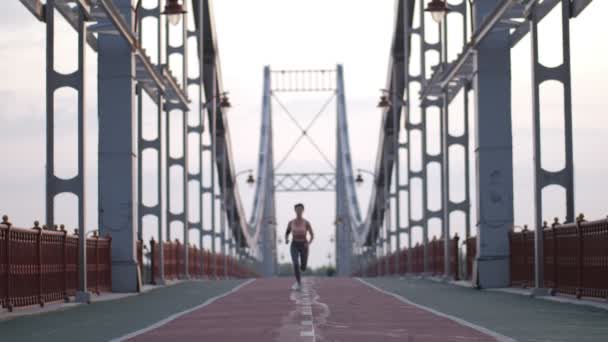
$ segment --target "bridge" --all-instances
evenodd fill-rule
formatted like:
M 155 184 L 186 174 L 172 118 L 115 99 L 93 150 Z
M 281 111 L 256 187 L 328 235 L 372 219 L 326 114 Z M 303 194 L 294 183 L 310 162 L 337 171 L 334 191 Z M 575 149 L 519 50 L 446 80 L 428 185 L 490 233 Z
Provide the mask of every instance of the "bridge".
M 1 115 L 6 139 L 0 139 L 4 157 L 0 206 L 0 335 L 2 341 L 58 340 L 71 341 L 181 340 L 252 341 L 602 341 L 608 340 L 608 220 L 603 211 L 605 165 L 601 155 L 606 119 L 593 117 L 593 146 L 576 147 L 577 138 L 590 138 L 585 130 L 576 131 L 577 116 L 595 103 L 576 89 L 602 88 L 606 69 L 590 67 L 597 82 L 582 86 L 573 65 L 582 54 L 598 65 L 599 21 L 587 25 L 587 32 L 575 25 L 599 19 L 592 14 L 608 10 L 601 0 L 395 0 L 391 16 L 379 19 L 392 25 L 388 55 L 388 71 L 371 64 L 365 67 L 387 77 L 364 125 L 374 120 L 379 130 L 352 134 L 347 75 L 358 72 L 343 64 L 281 68 L 270 65 L 260 68 L 261 105 L 256 143 L 232 130 L 236 98 L 223 78 L 219 44 L 222 37 L 211 0 L 10 0 L 0 6 L 13 16 L 0 14 L 12 27 L 1 25 L 0 56 L 4 76 L 0 82 Z M 292 279 L 285 253 L 281 195 L 297 193 L 303 196 L 315 192 L 332 194 L 334 199 L 315 204 L 331 210 L 330 224 L 312 223 L 318 238 L 309 246 L 311 254 L 325 253 L 319 244 L 330 242 L 329 265 L 304 274 L 301 291 L 291 290 Z M 40 156 L 29 158 L 24 140 L 13 138 L 35 128 L 14 125 L 10 105 L 19 92 L 32 93 L 33 82 L 20 82 L 20 71 L 36 72 L 44 98 L 28 96 L 22 107 L 41 106 L 46 127 L 37 133 Z M 36 197 L 20 195 L 30 165 L 9 162 L 44 156 L 44 173 Z M 323 169 L 283 167 L 298 157 L 293 151 L 305 141 L 325 164 Z M 35 68 L 16 52 L 21 35 L 34 34 L 44 54 Z M 310 133 L 326 112 L 334 114 L 331 152 Z M 276 119 L 283 115 L 299 132 L 287 149 L 277 149 L 283 128 Z M 257 144 L 256 168 L 238 170 L 242 146 Z M 372 145 L 371 170 L 360 169 L 355 146 Z M 307 123 L 291 111 L 314 100 L 322 104 Z M 589 172 L 578 173 L 579 155 L 595 155 Z M 522 62 L 529 79 L 529 89 L 521 90 L 513 82 L 522 78 Z M 528 105 L 531 116 L 521 123 L 521 101 Z M 529 141 L 529 155 L 521 159 L 521 141 Z M 20 29 L 36 21 L 37 32 Z M 529 222 L 522 222 L 518 212 L 529 212 Z M 576 44 L 583 31 L 590 42 Z M 518 194 L 523 182 L 530 196 Z M 38 202 L 45 204 L 39 214 L 34 208 Z M 530 54 L 521 58 L 524 43 Z M 302 100 L 287 104 L 285 97 Z M 530 178 L 522 181 L 522 167 Z M 21 212 L 15 217 L 6 208 Z

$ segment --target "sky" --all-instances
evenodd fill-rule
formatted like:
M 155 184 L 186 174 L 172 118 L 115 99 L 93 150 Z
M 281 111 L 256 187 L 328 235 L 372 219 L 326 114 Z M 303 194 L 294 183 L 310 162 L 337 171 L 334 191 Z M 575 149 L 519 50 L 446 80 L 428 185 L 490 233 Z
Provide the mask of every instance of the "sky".
M 256 169 L 260 121 L 263 67 L 269 65 L 274 69 L 334 68 L 336 64 L 344 65 L 347 106 L 354 167 L 372 170 L 375 159 L 381 113 L 376 107 L 380 91 L 385 85 L 393 27 L 394 1 L 310 0 L 305 2 L 292 0 L 224 0 L 214 2 L 224 84 L 233 105 L 228 115 L 237 170 Z M 0 13 L 0 89 L 0 151 L 2 158 L 0 170 L 0 215 L 8 214 L 15 225 L 27 227 L 44 217 L 45 118 L 45 28 L 17 1 L 4 1 Z M 608 131 L 604 100 L 607 89 L 608 66 L 605 62 L 608 46 L 601 37 L 608 37 L 608 27 L 599 24 L 608 10 L 608 2 L 595 0 L 581 16 L 571 21 L 571 41 L 576 212 L 584 212 L 589 219 L 606 218 L 605 195 L 608 190 L 608 154 L 602 152 L 608 147 L 605 136 Z M 513 135 L 516 224 L 531 224 L 533 195 L 530 42 L 526 37 L 512 51 Z M 335 196 L 328 193 L 278 193 L 276 197 L 279 237 L 291 216 L 293 203 L 303 202 L 317 236 L 311 255 L 311 266 L 320 266 L 334 261 L 332 242 Z M 308 133 L 331 159 L 335 159 L 335 102 L 328 93 L 300 94 L 280 94 L 276 97 L 303 126 L 318 113 L 325 101 L 332 102 Z M 97 115 L 96 54 L 89 49 L 87 53 L 87 230 L 95 229 L 97 218 Z M 75 92 L 61 90 L 56 93 L 57 104 L 56 145 L 58 176 L 67 177 L 75 175 L 76 131 Z M 542 87 L 543 165 L 550 170 L 558 170 L 563 163 L 560 113 L 562 101 L 557 85 L 548 83 Z M 326 172 L 332 170 L 307 141 L 302 141 L 282 167 L 281 172 Z M 541 61 L 551 67 L 560 63 L 559 13 L 556 9 L 541 25 Z M 273 111 L 275 161 L 280 160 L 300 133 L 275 100 Z M 75 70 L 75 33 L 62 20 L 58 20 L 56 66 L 61 73 Z M 69 194 L 56 199 L 58 220 L 73 228 L 76 224 L 75 201 Z M 561 191 L 546 189 L 544 217 L 563 216 L 565 211 Z M 145 154 L 144 203 L 154 204 L 156 195 L 154 188 L 153 154 Z M 455 153 L 451 195 L 454 200 L 462 197 L 463 157 Z M 156 133 L 153 105 L 147 100 L 144 106 L 144 137 L 153 137 Z M 461 95 L 450 107 L 450 124 L 456 135 L 462 126 Z M 431 209 L 439 206 L 437 170 L 431 170 L 429 181 Z M 461 29 L 457 23 L 450 28 L 450 58 L 454 58 L 461 49 L 458 37 Z M 429 151 L 437 151 L 437 114 L 430 112 Z M 154 55 L 154 23 L 144 23 L 144 46 Z M 253 191 L 247 187 L 241 177 L 241 192 L 247 211 L 251 208 Z M 367 208 L 370 179 L 369 175 L 359 193 L 361 208 Z M 146 240 L 154 235 L 155 220 L 145 219 L 144 230 Z M 451 230 L 463 234 L 464 221 L 456 216 Z M 181 150 L 176 138 L 170 145 L 171 155 L 179 155 Z M 172 211 L 182 207 L 178 194 L 172 194 Z M 170 125 L 175 138 L 180 121 L 174 118 Z M 439 234 L 437 221 L 430 225 L 430 236 Z M 279 256 L 289 257 L 286 246 L 280 245 Z M 433 26 L 429 26 L 429 42 L 436 39 Z M 422 205 L 413 202 L 413 214 L 419 214 Z M 171 60 L 171 67 L 180 70 L 181 61 Z M 172 175 L 172 186 L 179 187 L 179 179 Z M 191 198 L 190 209 L 198 206 L 197 199 Z M 474 174 L 471 170 L 471 189 L 474 196 Z M 173 235 L 178 236 L 180 227 L 172 227 Z M 420 232 L 413 232 L 414 241 L 420 240 Z M 198 241 L 197 232 L 191 232 L 191 240 Z M 402 213 L 406 216 L 406 201 L 402 201 Z M 196 118 L 189 117 L 190 124 L 196 124 Z M 208 226 L 208 215 L 202 220 Z

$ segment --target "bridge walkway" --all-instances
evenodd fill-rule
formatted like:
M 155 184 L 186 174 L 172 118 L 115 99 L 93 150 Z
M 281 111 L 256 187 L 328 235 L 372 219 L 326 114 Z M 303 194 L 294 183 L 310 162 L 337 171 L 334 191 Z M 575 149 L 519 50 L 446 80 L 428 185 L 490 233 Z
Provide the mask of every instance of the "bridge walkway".
M 297 293 L 289 289 L 292 282 L 291 278 L 272 278 L 247 281 L 228 280 L 220 281 L 187 282 L 122 299 L 79 306 L 65 310 L 0 321 L 0 336 L 3 341 L 26 341 L 47 340 L 82 341 L 85 335 L 87 341 L 127 340 L 136 341 L 349 341 L 575 341 L 587 342 L 606 341 L 608 334 L 608 309 L 535 299 L 511 293 L 484 291 L 421 279 L 379 278 L 361 280 L 348 278 L 305 278 L 303 291 Z

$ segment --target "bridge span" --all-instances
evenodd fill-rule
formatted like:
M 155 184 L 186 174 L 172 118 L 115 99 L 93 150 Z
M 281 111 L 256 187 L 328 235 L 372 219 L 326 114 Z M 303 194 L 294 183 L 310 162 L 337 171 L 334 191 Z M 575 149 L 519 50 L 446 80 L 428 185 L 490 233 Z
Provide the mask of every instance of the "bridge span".
M 6 0 L 19 6 L 43 31 L 45 58 L 43 73 L 45 99 L 44 166 L 44 217 L 14 222 L 2 208 L 15 194 L 0 194 L 0 341 L 510 341 L 608 341 L 608 219 L 576 213 L 573 85 L 570 24 L 582 19 L 599 1 L 584 0 L 395 0 L 390 41 L 388 68 L 376 110 L 379 130 L 363 136 L 351 133 L 346 76 L 353 71 L 343 63 L 320 69 L 262 67 L 261 102 L 255 169 L 237 170 L 238 145 L 245 143 L 231 128 L 228 113 L 234 100 L 225 84 L 213 0 Z M 301 290 L 292 289 L 278 245 L 284 242 L 276 199 L 284 192 L 332 192 L 331 238 L 330 265 L 305 273 Z M 513 49 L 524 41 L 530 44 L 532 150 L 533 198 L 524 204 L 534 213 L 530 225 L 517 224 L 515 212 Z M 278 98 L 281 93 L 330 95 L 309 125 L 302 125 Z M 308 141 L 330 169 L 290 172 L 279 170 L 301 141 Z M 284 111 L 301 133 L 284 155 L 276 155 L 276 109 Z M 325 110 L 335 114 L 335 150 L 330 154 L 308 133 Z M 375 147 L 372 170 L 356 169 L 354 142 L 364 139 Z M 60 68 L 66 34 L 61 27 L 67 27 L 75 41 L 73 72 Z M 560 146 L 545 147 L 548 116 L 561 124 Z M 561 61 L 549 67 L 540 58 L 544 41 L 556 42 Z M 75 138 L 74 146 L 59 148 L 67 111 L 75 112 L 71 133 Z M 249 206 L 239 177 L 245 175 L 253 195 Z M 62 160 L 75 159 L 75 173 L 66 177 Z M 73 210 L 65 211 L 59 204 L 66 195 L 74 200 Z M 92 159 L 91 146 L 97 156 L 95 177 L 86 171 Z M 558 95 L 541 91 L 547 83 L 560 85 Z M 560 169 L 546 166 L 548 157 L 564 160 Z M 96 139 L 92 145 L 88 121 L 95 117 Z M 0 44 L 2 63 L 18 63 L 4 57 L 11 49 Z M 98 100 L 94 117 L 86 103 L 92 96 Z M 96 210 L 96 223 L 86 212 L 92 200 Z M 72 104 L 59 97 L 65 90 L 74 94 Z M 367 173 L 372 178 L 365 192 L 359 189 Z M 554 31 L 538 29 L 552 17 Z M 73 227 L 59 222 L 66 214 L 74 219 Z M 14 32 L 2 32 L 18 41 L 18 24 Z M 547 205 L 548 201 L 559 202 L 559 211 Z M 88 78 L 96 79 L 96 87 L 89 87 Z M 92 73 L 90 55 L 97 59 Z M 97 184 L 96 195 L 87 183 Z

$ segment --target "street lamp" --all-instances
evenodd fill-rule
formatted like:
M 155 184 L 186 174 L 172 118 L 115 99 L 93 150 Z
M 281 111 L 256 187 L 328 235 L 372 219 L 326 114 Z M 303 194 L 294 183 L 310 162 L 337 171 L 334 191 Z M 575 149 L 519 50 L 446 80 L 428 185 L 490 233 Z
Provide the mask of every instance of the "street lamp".
M 215 99 L 219 101 L 219 108 L 223 109 L 225 111 L 224 112 L 231 108 L 231 102 L 229 101 L 228 92 L 222 92 L 221 94 L 217 94 L 210 98 L 207 102 L 203 103 L 203 107 L 207 108 L 211 105 L 213 104 L 212 99 Z
M 440 24 L 443 20 L 445 16 L 449 11 L 449 10 L 445 1 L 446 0 L 432 0 L 432 1 L 428 3 L 427 7 L 425 10 L 426 12 L 430 12 L 432 17 L 434 21 Z
M 360 169 L 355 170 L 359 173 L 358 174 L 355 179 L 356 184 L 359 186 L 360 186 L 364 183 L 364 179 L 362 175 L 362 173 L 366 173 L 370 175 L 374 178 L 376 177 L 376 174 L 373 172 L 368 170 L 362 169 L 358 168 Z
M 174 26 L 178 25 L 181 19 L 182 15 L 186 12 L 179 0 L 168 0 L 162 13 L 163 15 L 167 15 L 167 18 L 170 24 Z
M 379 108 L 386 108 L 390 107 L 391 104 L 386 95 L 382 95 L 379 102 L 377 106 Z
M 251 172 L 248 176 L 246 181 L 249 186 L 252 187 L 254 185 L 255 181 L 255 180 L 252 173 Z
M 250 187 L 254 185 L 255 183 L 255 179 L 253 175 L 253 170 L 251 169 L 245 169 L 247 170 L 243 170 L 236 173 L 234 177 L 236 181 L 236 179 L 237 177 L 245 173 L 249 173 L 248 178 L 247 176 L 246 182 Z
M 357 186 L 361 186 L 363 184 L 364 180 L 361 173 L 359 173 L 356 177 L 355 181 L 357 185 Z
M 389 99 L 388 95 L 394 95 L 393 98 L 397 101 L 403 106 L 406 106 L 406 101 L 399 98 L 398 97 L 394 92 L 387 89 L 380 89 L 380 91 L 384 94 L 380 96 L 380 100 L 377 106 L 379 108 L 387 108 L 391 106 L 392 104 L 390 100 Z
M 227 92 L 223 92 L 221 95 L 220 104 L 220 108 L 224 109 L 228 109 L 231 108 L 231 104 L 227 95 L 229 93 Z

